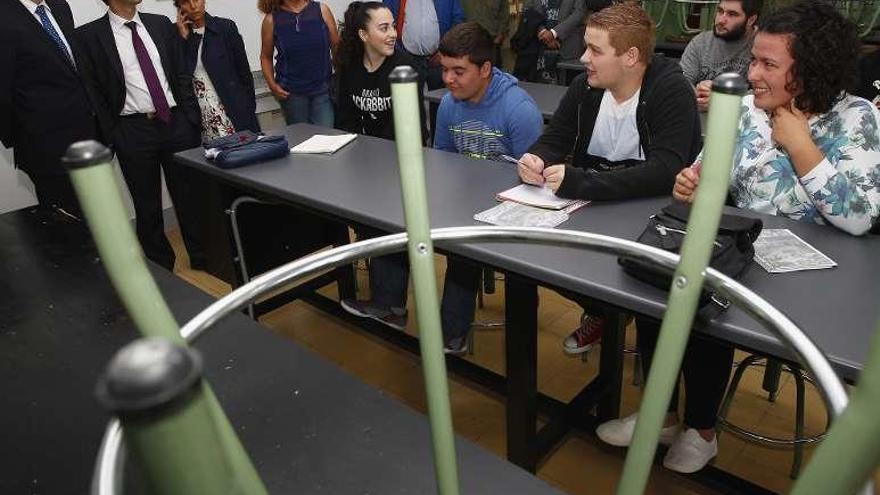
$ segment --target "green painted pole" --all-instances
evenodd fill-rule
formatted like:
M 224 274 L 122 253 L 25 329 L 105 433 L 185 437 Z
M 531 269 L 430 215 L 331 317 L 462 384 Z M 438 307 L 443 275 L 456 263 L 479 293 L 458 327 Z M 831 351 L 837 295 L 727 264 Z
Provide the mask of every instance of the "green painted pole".
M 146 475 L 152 494 L 190 494 L 201 493 L 246 494 L 244 485 L 236 478 L 237 472 L 224 454 L 221 438 L 204 395 L 206 386 L 202 380 L 202 361 L 199 352 L 161 337 L 135 340 L 116 353 L 99 382 L 96 392 L 100 403 L 121 421 L 127 449 Z
M 108 149 L 94 141 L 74 143 L 63 159 L 68 168 L 83 211 L 108 274 L 125 308 L 139 330 L 146 336 L 160 336 L 182 343 L 177 322 L 166 305 L 156 284 L 143 261 L 143 253 L 131 227 L 127 209 L 122 202 L 117 181 L 110 164 L 113 155 Z
M 85 141 L 72 144 L 62 160 L 68 169 L 81 206 L 111 281 L 130 316 L 141 333 L 147 337 L 161 337 L 178 344 L 184 344 L 177 324 L 148 269 L 128 218 L 111 165 L 112 153 L 105 147 L 96 141 Z M 216 469 L 233 469 L 241 493 L 259 495 L 268 493 L 211 388 L 205 383 L 201 400 L 212 418 L 228 463 Z M 187 430 L 175 429 L 178 438 L 187 439 Z M 199 439 L 193 437 L 192 442 L 197 443 Z
M 729 178 L 740 111 L 741 99 L 748 89 L 746 81 L 737 74 L 722 74 L 713 81 L 710 109 L 699 187 L 690 216 L 679 264 L 673 276 L 666 312 L 662 323 L 654 358 L 642 400 L 632 442 L 628 450 L 623 472 L 617 491 L 618 495 L 632 495 L 644 493 L 662 427 L 673 390 L 677 383 L 681 364 L 698 304 L 704 277 L 704 271 L 709 262 L 729 184 Z
M 870 479 L 880 463 L 880 422 L 877 415 L 880 410 L 880 324 L 878 324 L 871 345 L 867 363 L 859 377 L 858 384 L 852 395 L 848 406 L 841 415 L 833 424 L 824 440 L 816 450 L 805 470 L 801 473 L 792 490 L 792 495 L 852 494 L 862 489 Z
M 408 252 L 416 300 L 417 319 L 419 326 L 419 338 L 432 438 L 433 451 L 438 490 L 441 495 L 457 495 L 459 491 L 454 439 L 443 346 L 435 271 L 433 245 L 431 240 L 426 183 L 424 169 L 419 107 L 422 103 L 418 97 L 418 75 L 410 66 L 401 66 L 394 69 L 389 77 L 391 84 L 396 144 L 400 171 L 403 206 L 408 238 Z

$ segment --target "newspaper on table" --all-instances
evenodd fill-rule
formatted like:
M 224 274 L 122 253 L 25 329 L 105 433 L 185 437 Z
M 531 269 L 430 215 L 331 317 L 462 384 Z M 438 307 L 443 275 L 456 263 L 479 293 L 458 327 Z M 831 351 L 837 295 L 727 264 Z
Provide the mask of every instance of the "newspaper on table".
M 553 228 L 569 219 L 568 213 L 563 210 L 550 210 L 534 207 L 511 201 L 505 201 L 487 210 L 476 214 L 472 217 L 478 221 L 501 226 L 534 227 Z
M 834 267 L 838 264 L 787 229 L 764 229 L 754 243 L 755 253 L 755 261 L 770 273 L 785 273 L 797 271 L 825 269 Z

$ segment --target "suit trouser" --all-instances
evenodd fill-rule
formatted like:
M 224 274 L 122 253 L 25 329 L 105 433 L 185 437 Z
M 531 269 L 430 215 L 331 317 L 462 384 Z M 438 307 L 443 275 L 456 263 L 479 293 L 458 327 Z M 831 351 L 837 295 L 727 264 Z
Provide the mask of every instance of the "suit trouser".
M 66 212 L 79 218 L 83 217 L 81 209 L 74 189 L 69 176 L 66 172 L 58 173 L 46 173 L 26 172 L 28 176 L 34 184 L 37 198 L 40 205 L 62 209 Z
M 121 117 L 113 133 L 113 144 L 135 208 L 137 236 L 147 258 L 170 270 L 174 267 L 175 255 L 165 235 L 161 199 L 161 177 L 160 170 L 164 172 L 166 181 L 178 218 L 184 242 L 192 260 L 203 261 L 204 253 L 199 233 L 199 216 L 194 208 L 198 206 L 199 189 L 196 185 L 197 176 L 195 172 L 173 162 L 172 155 L 177 152 L 199 145 L 199 136 L 197 127 L 187 120 L 184 114 L 175 108 L 169 124 L 142 114 Z

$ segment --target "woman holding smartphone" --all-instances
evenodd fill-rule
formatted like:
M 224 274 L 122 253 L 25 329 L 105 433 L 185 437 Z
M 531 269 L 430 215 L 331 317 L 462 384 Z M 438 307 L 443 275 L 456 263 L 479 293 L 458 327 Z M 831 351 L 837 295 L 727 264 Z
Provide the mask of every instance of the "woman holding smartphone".
M 235 23 L 228 19 L 212 16 L 205 11 L 205 0 L 173 0 L 178 12 L 177 26 L 184 41 L 184 57 L 188 73 L 192 74 L 194 90 L 202 116 L 202 141 L 225 136 L 243 130 L 260 131 L 255 112 L 255 99 L 254 84 L 243 42 Z

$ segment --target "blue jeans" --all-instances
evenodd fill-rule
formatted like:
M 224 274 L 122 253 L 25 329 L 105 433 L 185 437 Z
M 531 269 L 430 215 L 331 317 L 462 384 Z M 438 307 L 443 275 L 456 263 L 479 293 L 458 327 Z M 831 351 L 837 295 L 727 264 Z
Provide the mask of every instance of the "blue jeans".
M 333 127 L 334 121 L 334 115 L 333 106 L 329 96 L 329 92 L 309 96 L 305 96 L 290 94 L 286 100 L 278 100 L 285 115 L 285 120 L 288 125 L 299 123 L 307 123 L 329 127 Z
M 450 254 L 447 258 L 447 267 L 441 305 L 441 324 L 444 337 L 444 341 L 448 343 L 451 339 L 465 336 L 470 331 L 476 309 L 476 299 L 482 279 L 482 267 Z M 406 306 L 409 271 L 409 264 L 405 253 L 397 253 L 380 257 L 370 258 L 370 286 L 372 300 L 376 305 L 402 308 Z M 373 229 L 358 227 L 358 238 L 372 238 L 383 234 Z

